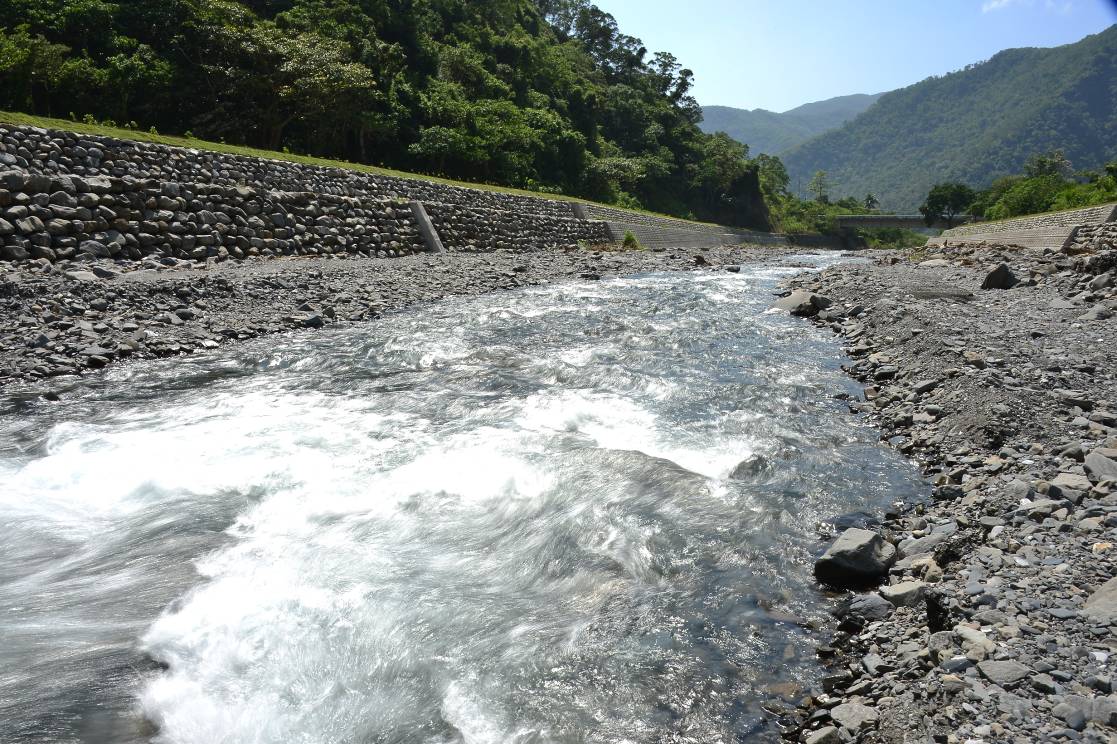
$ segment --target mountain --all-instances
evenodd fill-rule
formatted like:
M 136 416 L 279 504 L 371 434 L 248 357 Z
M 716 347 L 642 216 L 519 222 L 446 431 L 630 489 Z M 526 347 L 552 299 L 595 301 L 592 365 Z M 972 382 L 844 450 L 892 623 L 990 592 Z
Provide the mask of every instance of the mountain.
M 839 128 L 823 134 L 786 152 L 783 157 L 794 184 L 799 178 L 805 184 L 816 170 L 826 170 L 832 184 L 831 196 L 861 196 L 872 191 L 887 210 L 914 211 L 935 182 L 958 180 L 983 188 L 999 177 L 1019 172 L 1032 154 L 1061 148 L 1076 169 L 1095 169 L 1117 158 L 1117 25 L 1074 44 L 1051 48 L 1027 48 L 1002 51 L 990 60 L 883 95 L 871 108 Z
M 783 113 L 777 113 L 762 109 L 747 110 L 723 106 L 707 106 L 702 108 L 703 120 L 699 127 L 707 133 L 725 132 L 740 142 L 748 144 L 752 154 L 779 154 L 820 134 L 838 127 L 866 110 L 878 99 L 880 95 L 855 94 L 807 104 Z

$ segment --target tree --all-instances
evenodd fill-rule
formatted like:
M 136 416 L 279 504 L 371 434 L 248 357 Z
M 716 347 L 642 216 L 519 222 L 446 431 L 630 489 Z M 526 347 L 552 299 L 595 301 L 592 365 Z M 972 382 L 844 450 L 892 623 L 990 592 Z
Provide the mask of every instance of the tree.
M 965 211 L 976 200 L 976 192 L 966 184 L 957 182 L 938 183 L 932 188 L 920 210 L 927 225 L 931 226 L 940 221 L 945 221 L 948 227 L 952 227 L 954 218 Z
M 1073 170 L 1070 162 L 1060 148 L 1049 152 L 1032 155 L 1025 166 L 1025 175 L 1030 178 L 1050 176 L 1067 177 Z
M 866 210 L 871 211 L 876 210 L 880 205 L 879 199 L 871 192 L 865 196 L 863 203 Z
M 757 169 L 762 191 L 765 197 L 769 202 L 773 202 L 784 199 L 790 196 L 788 189 L 790 182 L 790 177 L 784 164 L 778 157 L 761 153 L 753 161 Z
M 828 193 L 830 185 L 828 176 L 825 171 L 819 170 L 814 175 L 808 185 L 808 191 L 815 195 L 816 201 L 821 203 L 825 203 L 829 200 Z

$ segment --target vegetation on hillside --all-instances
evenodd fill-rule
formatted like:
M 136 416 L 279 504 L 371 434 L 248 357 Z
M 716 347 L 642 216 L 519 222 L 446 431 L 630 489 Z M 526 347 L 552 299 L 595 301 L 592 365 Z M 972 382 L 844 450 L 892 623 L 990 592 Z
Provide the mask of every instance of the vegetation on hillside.
M 1051 152 L 1032 156 L 1025 165 L 1024 173 L 1000 178 L 987 189 L 976 191 L 964 183 L 952 182 L 935 184 L 920 210 L 929 222 L 940 219 L 948 221 L 958 214 L 967 213 L 979 218 L 994 220 L 1117 202 L 1117 161 L 1108 163 L 1103 169 L 1073 173 L 1070 161 L 1060 149 Z
M 703 119 L 699 126 L 708 133 L 723 131 L 735 139 L 748 145 L 753 153 L 776 154 L 784 152 L 822 133 L 839 127 L 868 109 L 881 96 L 877 95 L 855 94 L 807 104 L 782 113 L 777 113 L 762 109 L 747 110 L 724 106 L 706 106 L 702 107 Z
M 881 97 L 876 104 L 856 119 L 783 155 L 792 178 L 807 181 L 816 170 L 824 170 L 831 176 L 833 188 L 840 193 L 876 193 L 887 210 L 913 212 L 935 182 L 956 181 L 986 189 L 998 178 L 1021 172 L 1030 154 L 1061 148 L 1079 168 L 1096 169 L 1117 158 L 1117 25 L 1101 33 L 1071 45 L 1047 49 L 1018 49 L 1001 52 L 988 61 L 945 76 L 932 78 Z
M 177 0 L 144 3 L 114 0 L 10 0 L 0 5 L 0 109 L 104 122 L 247 145 L 381 165 L 473 181 L 578 195 L 595 200 L 736 225 L 766 228 L 767 214 L 747 148 L 724 135 L 706 135 L 699 130 L 700 109 L 690 93 L 692 74 L 667 52 L 650 55 L 639 39 L 621 33 L 613 17 L 584 0 Z

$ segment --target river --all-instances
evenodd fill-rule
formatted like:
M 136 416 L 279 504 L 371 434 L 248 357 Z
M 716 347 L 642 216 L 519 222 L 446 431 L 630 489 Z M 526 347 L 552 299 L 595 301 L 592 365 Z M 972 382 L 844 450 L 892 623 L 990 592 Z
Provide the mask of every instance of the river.
M 655 274 L 449 300 L 363 324 L 230 346 L 204 355 L 122 367 L 68 385 L 58 402 L 8 393 L 0 406 L 0 742 L 351 743 L 753 741 L 768 737 L 761 701 L 815 684 L 819 675 L 809 625 L 824 620 L 827 606 L 810 575 L 825 524 L 857 522 L 892 501 L 921 495 L 918 474 L 848 412 L 841 397 L 859 389 L 840 372 L 841 352 L 828 332 L 768 310 L 777 281 L 798 268 L 746 264 L 740 273 Z

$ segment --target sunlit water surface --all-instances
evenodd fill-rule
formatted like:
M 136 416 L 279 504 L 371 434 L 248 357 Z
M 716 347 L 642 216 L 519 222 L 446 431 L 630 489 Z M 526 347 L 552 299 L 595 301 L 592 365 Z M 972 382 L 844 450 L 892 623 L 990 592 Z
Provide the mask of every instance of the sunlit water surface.
M 362 325 L 241 345 L 203 356 L 116 369 L 77 384 L 59 403 L 9 397 L 0 415 L 0 742 L 340 743 L 753 741 L 769 736 L 760 702 L 818 680 L 807 622 L 826 612 L 809 571 L 820 546 L 817 523 L 918 495 L 917 477 L 846 411 L 836 394 L 851 393 L 833 338 L 801 321 L 767 311 L 775 285 L 792 268 L 746 266 L 741 273 L 651 275 L 451 300 Z

